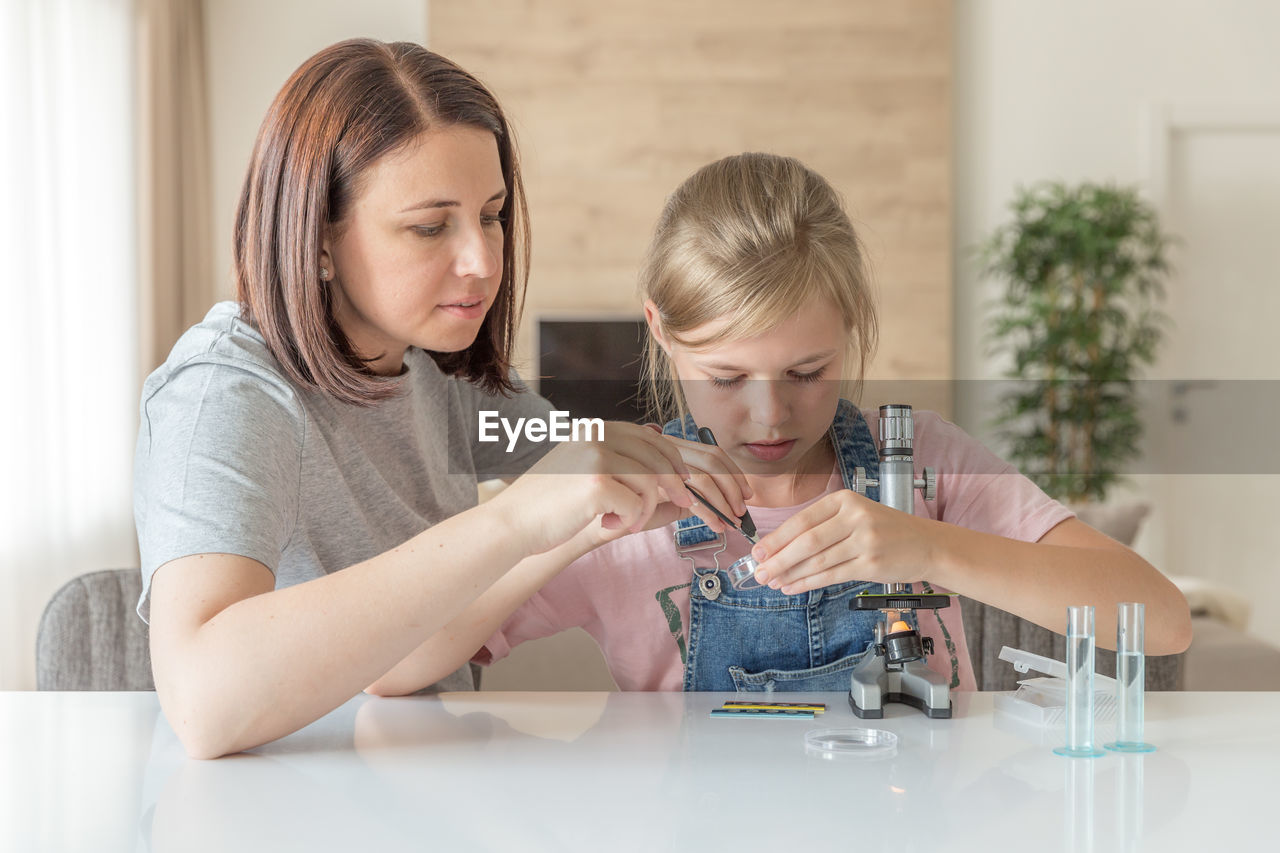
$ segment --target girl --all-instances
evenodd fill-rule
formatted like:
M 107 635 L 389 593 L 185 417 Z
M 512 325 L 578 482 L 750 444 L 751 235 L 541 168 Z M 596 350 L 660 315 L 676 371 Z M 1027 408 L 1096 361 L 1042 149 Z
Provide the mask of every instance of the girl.
M 691 502 L 683 486 L 692 469 L 720 508 L 742 511 L 745 482 L 720 451 L 660 437 L 637 425 L 611 424 L 603 442 L 506 447 L 478 441 L 477 412 L 487 409 L 509 419 L 547 416 L 549 404 L 525 392 L 510 369 L 510 350 L 523 288 L 527 243 L 518 159 L 506 119 L 492 95 L 462 69 L 419 46 L 356 40 L 325 49 L 302 65 L 278 94 L 260 130 L 240 201 L 235 231 L 236 303 L 220 304 L 184 336 L 144 386 L 135 467 L 135 506 L 144 584 L 138 612 L 149 621 L 154 677 L 161 704 L 188 752 L 200 758 L 238 751 L 294 731 L 358 694 L 482 595 L 484 608 L 512 610 L 508 585 L 569 561 L 617 535 L 685 515 Z M 513 476 L 534 468 L 491 504 L 476 507 L 476 477 Z M 471 689 L 470 671 L 452 672 L 466 656 L 419 686 Z
M 695 439 L 698 427 L 709 427 L 749 482 L 751 515 L 763 537 L 754 548 L 761 588 L 736 591 L 721 572 L 752 547 L 744 537 L 715 520 L 690 519 L 613 541 L 557 574 L 514 611 L 472 609 L 452 641 L 434 640 L 439 660 L 395 684 L 405 690 L 422 686 L 484 642 L 473 660 L 488 664 L 521 642 L 580 625 L 598 641 L 617 684 L 624 690 L 848 690 L 851 671 L 867 652 L 877 614 L 848 611 L 849 597 L 882 584 L 926 580 L 1061 631 L 1064 606 L 1089 602 L 1097 607 L 1099 642 L 1112 638 L 1116 601 L 1146 602 L 1148 653 L 1167 654 L 1185 650 L 1190 638 L 1189 608 L 1177 589 L 1135 553 L 1091 528 L 953 425 L 926 411 L 915 415 L 915 462 L 938 470 L 937 501 L 917 499 L 913 516 L 849 491 L 855 466 L 876 474 L 877 415 L 841 398 L 842 377 L 858 389 L 876 340 L 876 325 L 862 248 L 830 184 L 792 158 L 744 153 L 703 167 L 674 192 L 662 214 L 640 278 L 650 337 L 647 343 L 648 390 L 669 434 Z M 922 633 L 936 642 L 929 664 L 960 689 L 976 690 L 958 606 L 920 615 Z

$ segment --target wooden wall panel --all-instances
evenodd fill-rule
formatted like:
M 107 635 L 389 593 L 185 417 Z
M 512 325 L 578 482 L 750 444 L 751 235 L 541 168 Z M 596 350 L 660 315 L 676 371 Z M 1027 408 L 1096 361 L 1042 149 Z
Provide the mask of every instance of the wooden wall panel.
M 665 196 L 688 174 L 710 160 L 746 149 L 795 155 L 828 177 L 845 197 L 848 211 L 870 247 L 881 307 L 882 339 L 872 378 L 946 379 L 952 376 L 951 195 L 951 9 L 947 0 L 825 0 L 787 4 L 749 0 L 602 2 L 594 0 L 428 0 L 430 46 L 487 81 L 504 104 L 516 127 L 523 156 L 534 233 L 532 270 L 520 351 L 528 359 L 533 321 L 541 313 L 638 311 L 634 276 Z M 949 399 L 927 401 L 947 412 Z

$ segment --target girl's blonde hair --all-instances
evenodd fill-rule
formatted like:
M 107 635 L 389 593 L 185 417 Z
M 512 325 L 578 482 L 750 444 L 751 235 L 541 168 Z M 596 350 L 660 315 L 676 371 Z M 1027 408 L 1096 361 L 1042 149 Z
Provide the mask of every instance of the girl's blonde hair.
M 666 340 L 696 349 L 748 338 L 769 331 L 815 300 L 828 299 L 838 310 L 850 335 L 847 352 L 855 369 L 846 373 L 853 386 L 848 395 L 856 401 L 863 377 L 877 341 L 877 322 L 864 250 L 835 190 L 825 179 L 794 158 L 762 153 L 745 153 L 724 158 L 703 167 L 685 180 L 667 200 L 641 270 L 640 298 L 655 302 L 660 329 Z M 670 358 L 650 335 L 645 340 L 644 371 L 650 417 L 660 422 L 685 414 L 687 408 Z M 730 318 L 714 336 L 690 337 L 687 333 L 714 319 Z

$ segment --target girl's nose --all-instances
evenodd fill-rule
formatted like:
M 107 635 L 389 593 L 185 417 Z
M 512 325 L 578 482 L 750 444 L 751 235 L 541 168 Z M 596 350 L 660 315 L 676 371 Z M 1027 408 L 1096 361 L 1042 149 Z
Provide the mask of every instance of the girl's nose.
M 767 427 L 776 427 L 786 422 L 789 418 L 790 407 L 785 386 L 780 382 L 769 380 L 748 380 L 750 398 L 749 402 L 751 419 L 757 424 Z

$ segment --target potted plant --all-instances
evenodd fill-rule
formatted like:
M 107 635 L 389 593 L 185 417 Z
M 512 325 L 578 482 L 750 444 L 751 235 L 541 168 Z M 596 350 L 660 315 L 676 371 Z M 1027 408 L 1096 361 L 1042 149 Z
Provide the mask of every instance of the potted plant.
M 1005 376 L 1016 380 L 999 394 L 997 423 L 1012 461 L 1053 497 L 1076 505 L 1101 502 L 1121 479 L 1124 466 L 1138 455 L 1142 431 L 1134 382 L 1142 367 L 1152 363 L 1167 320 L 1159 309 L 1169 268 L 1166 255 L 1172 239 L 1161 232 L 1156 212 L 1134 189 L 1088 183 L 1078 185 L 1050 182 L 1019 190 L 1010 206 L 1014 219 L 998 229 L 983 247 L 984 272 L 1007 284 L 990 325 L 991 352 L 1010 355 L 1013 361 Z

